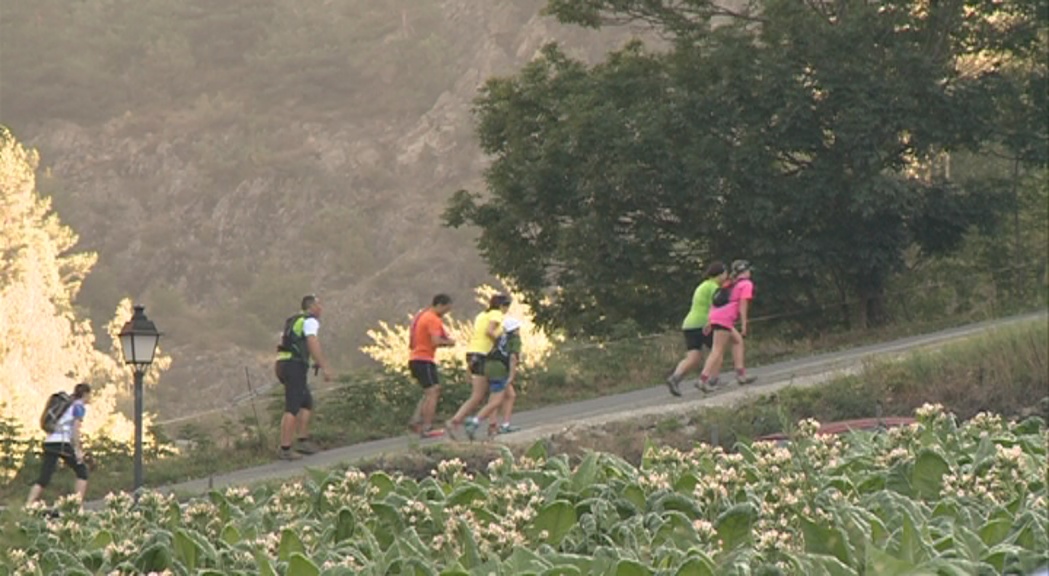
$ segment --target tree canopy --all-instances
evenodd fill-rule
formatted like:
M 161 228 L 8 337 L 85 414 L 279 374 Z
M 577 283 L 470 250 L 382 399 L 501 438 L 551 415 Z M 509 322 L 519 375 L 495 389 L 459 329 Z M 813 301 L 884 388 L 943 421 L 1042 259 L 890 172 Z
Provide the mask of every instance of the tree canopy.
M 84 423 L 88 434 L 104 430 L 113 440 L 126 441 L 132 437 L 129 423 L 116 412 L 120 387 L 114 384 L 130 377 L 122 363 L 118 338 L 108 353 L 97 350 L 91 324 L 82 318 L 74 303 L 77 291 L 96 260 L 95 254 L 74 251 L 78 236 L 51 210 L 50 200 L 39 195 L 35 186 L 35 172 L 39 159 L 35 151 L 25 149 L 4 126 L 0 127 L 0 298 L 0 414 L 16 419 L 28 433 L 38 430 L 38 420 L 48 395 L 59 390 L 70 391 L 77 382 L 86 381 L 93 385 L 92 416 Z M 124 300 L 107 330 L 114 337 L 131 314 L 130 302 Z M 154 377 L 171 363 L 169 358 L 160 354 L 151 370 Z
M 546 10 L 564 22 L 593 27 L 628 21 L 646 22 L 669 40 L 670 49 L 656 52 L 634 42 L 589 68 L 552 46 L 516 76 L 490 79 L 475 102 L 481 146 L 494 159 L 485 176 L 488 196 L 459 190 L 444 215 L 449 226 L 480 226 L 478 246 L 493 272 L 510 278 L 522 289 L 543 325 L 579 334 L 610 334 L 624 328 L 658 329 L 678 320 L 701 266 L 713 259 L 747 258 L 758 265 L 760 295 L 773 311 L 840 304 L 858 327 L 881 319 L 887 279 L 901 269 L 908 247 L 932 254 L 951 252 L 974 224 L 990 230 L 1011 199 L 998 188 L 953 183 L 943 158 L 954 150 L 975 150 L 992 141 L 1015 141 L 1025 161 L 1044 162 L 1045 117 L 1032 103 L 1044 100 L 1044 83 L 1037 85 L 1037 76 L 1010 74 L 1009 63 L 1030 62 L 1043 40 L 1044 2 L 963 0 L 929 3 L 917 0 L 813 2 L 758 0 L 738 9 L 702 0 L 550 0 Z M 1005 116 L 1027 130 L 1002 131 Z

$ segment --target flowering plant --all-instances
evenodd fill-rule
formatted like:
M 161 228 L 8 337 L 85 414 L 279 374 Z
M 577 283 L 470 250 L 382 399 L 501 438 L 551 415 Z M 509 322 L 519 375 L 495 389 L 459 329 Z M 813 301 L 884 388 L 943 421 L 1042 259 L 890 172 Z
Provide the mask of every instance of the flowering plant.
M 470 470 L 462 460 L 446 459 L 422 480 L 381 472 L 366 475 L 355 469 L 321 472 L 276 487 L 228 488 L 185 503 L 148 491 L 135 503 L 128 495 L 111 495 L 100 512 L 81 512 L 73 500 L 60 501 L 57 519 L 40 505 L 31 507 L 21 527 L 30 544 L 3 552 L 0 574 L 124 573 L 195 573 L 315 575 L 413 573 L 521 574 L 525 573 L 744 574 L 1024 573 L 1047 562 L 1046 427 L 1038 418 L 1016 423 L 986 413 L 960 425 L 939 406 L 924 406 L 913 425 L 884 433 L 856 432 L 841 436 L 818 435 L 819 422 L 802 421 L 789 442 L 740 444 L 731 452 L 703 444 L 687 451 L 651 446 L 638 467 L 610 454 L 590 453 L 573 466 L 567 456 L 548 456 L 540 443 L 521 457 L 506 450 L 484 470 Z

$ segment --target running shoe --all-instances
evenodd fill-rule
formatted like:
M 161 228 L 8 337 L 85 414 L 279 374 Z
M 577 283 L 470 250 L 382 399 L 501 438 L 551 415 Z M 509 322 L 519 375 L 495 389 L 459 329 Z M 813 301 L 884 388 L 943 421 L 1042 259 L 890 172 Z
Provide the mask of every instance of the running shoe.
M 671 394 L 680 398 L 681 394 L 678 384 L 678 380 L 674 378 L 673 374 L 672 374 L 666 378 L 666 383 L 668 387 Z
M 476 434 L 479 427 L 479 420 L 475 417 L 471 417 L 466 420 L 464 427 L 467 436 L 471 441 L 475 440 Z
M 445 430 L 441 429 L 436 429 L 430 428 L 419 432 L 420 437 L 424 439 L 436 438 L 445 437 Z
M 509 423 L 504 423 L 499 426 L 498 433 L 501 434 L 506 434 L 518 431 L 521 428 L 513 426 Z
M 302 459 L 302 455 L 299 453 L 291 449 L 279 448 L 277 456 L 279 460 L 292 461 Z
M 451 439 L 456 441 L 461 440 L 460 431 L 461 433 L 462 425 L 460 424 L 455 424 L 452 420 L 448 420 L 445 424 L 445 429 L 447 436 Z
M 748 375 L 746 376 L 737 376 L 736 381 L 737 385 L 742 386 L 754 383 L 757 379 L 757 377 L 752 375 Z

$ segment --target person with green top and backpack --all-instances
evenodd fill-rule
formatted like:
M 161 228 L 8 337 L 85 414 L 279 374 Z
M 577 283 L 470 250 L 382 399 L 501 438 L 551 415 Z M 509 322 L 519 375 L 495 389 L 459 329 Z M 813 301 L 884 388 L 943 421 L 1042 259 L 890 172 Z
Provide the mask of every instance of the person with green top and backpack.
M 485 374 L 488 380 L 489 392 L 489 401 L 476 417 L 467 418 L 464 427 L 469 438 L 473 440 L 482 423 L 492 419 L 488 427 L 488 437 L 517 430 L 510 425 L 510 419 L 516 395 L 514 384 L 519 368 L 522 343 L 520 335 L 521 321 L 507 316 L 503 321 L 503 331 L 492 350 L 488 355 L 485 364 Z M 497 424 L 497 412 L 502 414 L 502 422 Z
M 325 381 L 329 382 L 334 379 L 318 339 L 319 321 L 322 311 L 320 300 L 314 295 L 306 295 L 301 302 L 301 311 L 286 320 L 275 364 L 275 374 L 285 389 L 285 404 L 280 427 L 280 446 L 277 457 L 282 460 L 296 460 L 301 458 L 301 454 L 315 454 L 319 449 L 309 436 L 309 421 L 313 406 L 313 399 L 308 386 L 308 373 L 311 356 L 315 364 L 315 369 L 321 372 Z M 293 436 L 298 432 L 298 442 L 293 451 Z
M 677 365 L 674 371 L 667 377 L 666 382 L 671 394 L 681 396 L 679 386 L 680 382 L 689 371 L 701 368 L 703 359 L 702 350 L 705 346 L 709 351 L 713 345 L 713 333 L 704 333 L 714 295 L 727 278 L 726 266 L 720 261 L 713 261 L 705 271 L 704 279 L 694 290 L 691 307 L 682 324 L 682 330 L 686 347 L 686 355 Z

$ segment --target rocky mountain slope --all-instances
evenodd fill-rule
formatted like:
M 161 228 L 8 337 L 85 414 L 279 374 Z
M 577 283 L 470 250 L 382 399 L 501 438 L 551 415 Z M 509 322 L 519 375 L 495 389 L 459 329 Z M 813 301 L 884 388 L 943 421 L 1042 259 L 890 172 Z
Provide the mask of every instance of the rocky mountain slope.
M 438 220 L 448 194 L 461 187 L 479 189 L 485 163 L 472 134 L 471 102 L 486 77 L 510 73 L 533 57 L 542 44 L 556 39 L 577 56 L 593 60 L 622 43 L 634 30 L 595 32 L 563 27 L 540 14 L 540 0 L 330 0 L 306 4 L 295 0 L 229 1 L 97 0 L 0 1 L 0 120 L 42 155 L 39 188 L 52 196 L 58 213 L 80 236 L 79 249 L 97 251 L 100 258 L 77 303 L 99 324 L 125 294 L 142 304 L 166 335 L 164 342 L 175 363 L 146 407 L 169 417 L 219 405 L 244 390 L 244 366 L 262 382 L 272 379 L 268 364 L 279 326 L 305 292 L 318 292 L 327 303 L 323 340 L 340 370 L 365 364 L 357 350 L 378 320 L 400 321 L 440 290 L 459 296 L 460 315 L 473 314 L 472 288 L 490 279 L 472 244 L 472 232 L 444 230 Z

